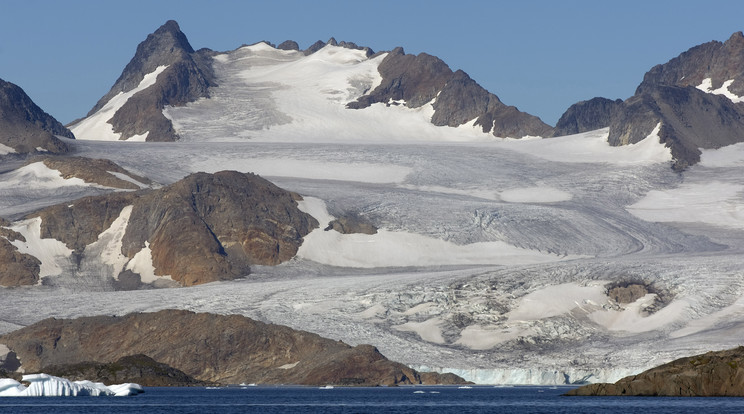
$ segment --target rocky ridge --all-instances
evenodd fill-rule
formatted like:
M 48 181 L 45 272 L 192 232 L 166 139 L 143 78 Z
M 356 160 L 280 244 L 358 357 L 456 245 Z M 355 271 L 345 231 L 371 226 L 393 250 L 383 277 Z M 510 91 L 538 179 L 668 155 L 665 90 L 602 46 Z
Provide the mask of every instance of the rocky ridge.
M 61 157 L 41 156 L 33 159 L 29 162 L 42 162 L 49 168 L 59 171 L 63 179 L 78 178 L 88 183 L 92 183 L 107 187 L 124 190 L 137 190 L 155 185 L 149 178 L 134 174 L 111 161 L 106 159 L 94 159 L 82 157 Z
M 554 136 L 571 134 L 609 127 L 609 143 L 614 146 L 633 144 L 645 139 L 659 125 L 659 141 L 669 147 L 674 159 L 673 169 L 682 170 L 700 161 L 700 148 L 713 149 L 744 141 L 744 104 L 734 101 L 720 92 L 723 88 L 735 96 L 744 96 L 744 35 L 739 32 L 734 34 L 724 43 L 715 41 L 694 47 L 662 65 L 655 66 L 647 73 L 633 96 L 622 102 L 599 98 L 575 104 L 566 111 L 556 125 Z
M 500 137 L 551 136 L 552 128 L 536 117 L 519 111 L 514 107 L 503 104 L 496 95 L 489 93 L 474 81 L 462 70 L 454 72 L 439 58 L 423 53 L 416 55 L 405 54 L 404 49 L 399 47 L 388 53 L 377 69 L 382 77 L 382 83 L 373 90 L 356 101 L 346 104 L 349 109 L 363 109 L 375 103 L 396 104 L 400 102 L 410 108 L 417 108 L 432 102 L 435 111 L 431 121 L 434 125 L 455 127 L 475 120 L 475 125 L 480 126 L 484 132 Z
M 17 85 L 0 79 L 0 145 L 12 148 L 18 154 L 40 152 L 65 153 L 69 150 L 67 145 L 55 136 L 59 135 L 69 138 L 74 138 L 73 134 L 59 122 L 36 105 L 26 93 Z
M 237 315 L 220 315 L 174 310 L 164 310 L 153 313 L 137 313 L 120 317 L 100 316 L 67 320 L 47 319 L 0 337 L 0 343 L 16 354 L 26 372 L 42 371 L 51 366 L 65 364 L 79 364 L 91 361 L 108 364 L 130 355 L 143 354 L 158 362 L 177 369 L 198 380 L 225 384 L 246 382 L 267 384 L 340 385 L 367 386 L 409 384 L 452 384 L 465 382 L 453 374 L 420 373 L 401 364 L 390 361 L 369 345 L 352 346 L 307 332 L 294 330 L 284 326 L 267 324 Z
M 744 397 L 744 346 L 734 349 L 707 353 L 690 357 L 685 357 L 646 371 L 637 375 L 626 377 L 613 384 L 604 383 L 590 384 L 570 391 L 565 395 L 574 396 L 656 396 L 679 397 Z

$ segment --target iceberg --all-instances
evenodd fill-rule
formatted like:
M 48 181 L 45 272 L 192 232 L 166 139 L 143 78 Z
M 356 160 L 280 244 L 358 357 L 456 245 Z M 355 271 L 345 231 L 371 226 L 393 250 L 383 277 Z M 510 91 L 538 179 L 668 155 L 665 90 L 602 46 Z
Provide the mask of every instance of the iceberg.
M 100 382 L 82 381 L 77 381 L 73 382 L 66 379 L 42 373 L 38 374 L 24 375 L 21 381 L 30 383 L 28 387 L 13 379 L 0 379 L 0 397 L 13 396 L 27 396 L 31 397 L 48 396 L 126 396 L 135 395 L 144 392 L 143 388 L 139 384 L 129 383 L 107 386 Z

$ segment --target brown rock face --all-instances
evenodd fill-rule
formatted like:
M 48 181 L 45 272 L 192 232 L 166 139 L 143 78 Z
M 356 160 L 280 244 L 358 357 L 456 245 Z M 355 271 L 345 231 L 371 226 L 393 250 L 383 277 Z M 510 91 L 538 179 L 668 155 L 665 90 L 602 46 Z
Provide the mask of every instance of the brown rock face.
M 217 280 L 231 279 L 247 273 L 249 264 L 275 265 L 294 257 L 304 236 L 319 224 L 312 217 L 298 210 L 294 195 L 255 175 L 224 171 L 213 174 L 200 173 L 194 174 L 172 185 L 143 196 L 134 206 L 124 240 L 123 250 L 126 256 L 132 257 L 144 247 L 145 240 L 150 242 L 156 274 L 167 275 L 187 286 Z
M 68 320 L 49 319 L 0 337 L 0 342 L 16 352 L 26 372 L 39 371 L 50 365 L 75 364 L 90 361 L 111 363 L 126 355 L 143 354 L 200 380 L 226 384 L 246 382 L 275 384 L 336 385 L 387 385 L 420 383 L 424 381 L 455 381 L 460 377 L 432 375 L 423 376 L 404 365 L 389 361 L 372 346 L 364 345 L 354 347 L 310 333 L 291 329 L 283 326 L 266 324 L 238 315 L 197 314 L 185 311 L 165 310 L 160 312 L 132 314 L 122 317 L 101 316 Z
M 26 285 L 33 285 L 37 283 L 39 279 L 40 269 L 40 261 L 31 255 L 21 253 L 11 242 L 16 240 L 25 241 L 25 238 L 20 234 L 7 228 L 11 223 L 0 217 L 0 286 L 11 287 Z
M 297 208 L 296 196 L 255 175 L 226 171 L 213 174 L 197 173 L 162 189 L 110 194 L 83 198 L 70 205 L 66 203 L 50 207 L 27 217 L 41 217 L 41 237 L 61 240 L 80 257 L 84 255 L 86 246 L 96 241 L 101 233 L 112 225 L 127 205 L 133 207 L 123 239 L 122 254 L 131 259 L 149 243 L 156 274 L 170 276 L 182 285 L 187 286 L 219 280 L 229 280 L 248 274 L 250 264 L 275 265 L 294 257 L 305 235 L 318 225 L 317 221 Z
M 211 383 L 194 379 L 181 371 L 170 367 L 166 364 L 160 363 L 145 355 L 140 354 L 123 357 L 113 362 L 104 364 L 92 362 L 85 362 L 77 364 L 55 365 L 45 367 L 43 371 L 47 374 L 64 378 L 73 381 L 87 380 L 97 382 L 102 382 L 106 385 L 128 383 L 136 383 L 143 386 L 155 387 L 168 386 L 200 386 L 211 385 Z
M 637 375 L 624 378 L 613 384 L 591 384 L 571 391 L 565 395 L 578 396 L 690 396 L 698 397 L 705 396 L 744 396 L 744 346 L 730 350 L 713 352 L 691 357 L 682 358 L 661 366 L 649 370 Z

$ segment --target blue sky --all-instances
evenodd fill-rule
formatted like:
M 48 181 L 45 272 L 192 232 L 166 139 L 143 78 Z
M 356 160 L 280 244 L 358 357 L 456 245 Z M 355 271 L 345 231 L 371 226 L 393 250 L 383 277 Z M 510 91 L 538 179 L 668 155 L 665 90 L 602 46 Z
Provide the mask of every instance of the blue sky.
M 597 96 L 624 99 L 631 96 L 647 70 L 674 57 L 693 46 L 712 40 L 725 41 L 733 33 L 744 29 L 744 0 L 675 1 L 529 0 L 514 1 L 430 0 L 365 1 L 295 0 L 252 1 L 132 0 L 123 1 L 79 0 L 0 0 L 0 78 L 20 85 L 38 105 L 64 123 L 85 115 L 98 99 L 109 90 L 135 52 L 136 46 L 169 18 L 177 21 L 195 49 L 206 47 L 222 52 L 265 39 L 276 44 L 288 39 L 296 40 L 302 48 L 331 37 L 367 46 L 377 51 L 403 46 L 407 53 L 428 53 L 442 58 L 453 70 L 461 69 L 504 102 L 538 116 L 552 126 L 570 104 Z

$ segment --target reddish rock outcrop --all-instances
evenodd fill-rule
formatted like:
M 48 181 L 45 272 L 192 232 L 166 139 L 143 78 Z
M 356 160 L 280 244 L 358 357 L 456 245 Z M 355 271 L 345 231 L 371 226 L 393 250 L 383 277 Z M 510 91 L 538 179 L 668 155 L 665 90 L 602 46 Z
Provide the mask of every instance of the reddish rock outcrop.
M 407 384 L 464 383 L 462 379 L 452 375 L 427 374 L 423 376 L 413 369 L 386 359 L 374 346 L 364 345 L 352 347 L 347 344 L 283 326 L 262 323 L 239 315 L 220 315 L 174 310 L 165 310 L 160 312 L 131 314 L 121 317 L 101 316 L 64 320 L 48 319 L 0 337 L 0 342 L 16 353 L 25 372 L 36 372 L 53 365 L 74 364 L 90 361 L 109 363 L 128 355 L 143 354 L 200 380 L 226 384 L 246 382 L 276 384 L 335 385 L 361 385 L 365 386 Z
M 682 358 L 633 376 L 626 377 L 613 384 L 603 383 L 587 385 L 571 391 L 565 394 L 571 396 L 686 396 L 696 397 L 707 396 L 733 396 L 740 397 L 744 396 L 744 346 L 729 350 L 714 352 L 709 352 L 705 354 Z

